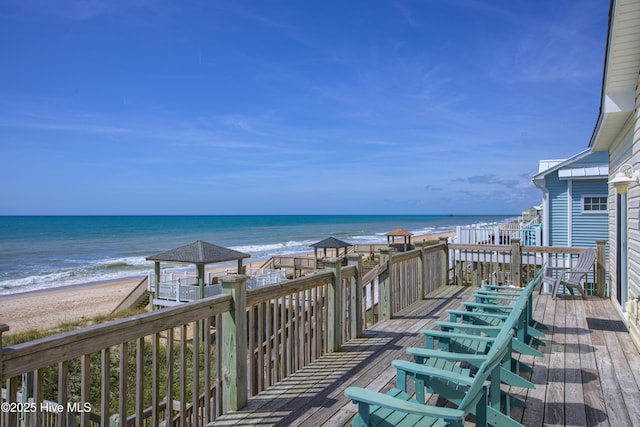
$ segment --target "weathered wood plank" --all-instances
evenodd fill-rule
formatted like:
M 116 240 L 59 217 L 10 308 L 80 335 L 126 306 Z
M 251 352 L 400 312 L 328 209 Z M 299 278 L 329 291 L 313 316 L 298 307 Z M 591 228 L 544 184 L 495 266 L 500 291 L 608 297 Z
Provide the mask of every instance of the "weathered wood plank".
M 444 308 L 451 306 L 458 307 L 460 295 L 466 294 L 468 298 L 471 290 L 452 287 L 445 287 L 431 298 L 413 306 L 398 314 L 390 321 L 376 325 L 365 333 L 365 337 L 345 343 L 341 352 L 330 353 L 250 400 L 248 407 L 230 416 L 224 416 L 213 425 L 230 425 L 250 420 L 254 423 L 297 425 L 321 425 L 326 419 L 342 409 L 348 402 L 341 392 L 346 385 L 355 384 L 384 389 L 395 379 L 395 371 L 390 368 L 391 360 L 410 357 L 403 351 L 407 346 L 424 346 L 424 340 L 418 333 L 419 329 L 432 326 L 436 320 L 440 319 Z M 341 414 L 341 419 L 350 418 L 354 412 L 353 408 Z M 411 325 L 411 331 L 406 330 Z
M 603 328 L 602 315 L 603 304 L 595 303 L 593 304 L 587 304 L 587 318 L 592 338 L 592 343 L 598 367 L 598 374 L 600 386 L 607 411 L 607 416 L 609 424 L 613 426 L 624 425 L 631 425 L 629 417 L 622 398 L 621 399 L 619 385 L 615 373 L 616 368 L 607 349 L 606 336 L 607 331 Z
M 589 379 L 585 375 L 583 378 L 583 373 L 580 361 L 580 348 L 578 340 L 576 306 L 585 304 L 572 298 L 567 300 L 566 306 L 565 339 L 565 365 L 564 369 L 565 373 L 565 393 L 564 397 L 565 415 L 565 419 L 570 423 L 576 425 L 587 425 L 586 409 L 584 404 L 585 398 L 583 391 L 583 383 Z
M 606 409 L 604 399 L 598 378 L 598 364 L 596 358 L 595 350 L 592 344 L 592 335 L 587 322 L 587 312 L 586 305 L 594 303 L 590 301 L 585 304 L 576 303 L 574 306 L 576 311 L 576 333 L 579 344 L 580 365 L 582 372 L 582 380 L 584 403 L 588 426 L 605 426 L 609 425 L 606 414 Z
M 545 400 L 544 421 L 544 425 L 565 425 L 564 410 L 564 406 L 565 396 L 564 392 L 565 386 L 564 382 L 565 378 L 565 356 L 564 352 L 565 348 L 565 305 L 564 300 L 559 300 L 556 304 L 556 314 L 554 324 L 553 337 L 547 375 L 547 386 Z
M 615 368 L 616 377 L 620 390 L 620 395 L 624 401 L 632 425 L 640 425 L 640 407 L 637 403 L 640 402 L 640 391 L 634 378 L 634 375 L 629 363 L 627 357 L 620 344 L 620 340 L 628 340 L 628 334 L 626 328 L 620 319 L 615 317 L 613 310 L 606 310 L 604 301 L 598 301 L 602 307 L 600 311 L 601 315 L 605 315 L 611 330 L 605 336 L 605 342 Z
M 381 325 L 387 334 L 392 329 L 397 336 L 387 343 L 384 349 L 379 349 L 374 352 L 375 359 L 367 360 L 358 372 L 351 375 L 346 382 L 339 382 L 339 387 L 329 392 L 327 396 L 320 398 L 315 398 L 304 414 L 296 413 L 283 420 L 285 424 L 302 425 L 319 425 L 341 407 L 348 403 L 342 392 L 347 385 L 369 384 L 365 387 L 376 390 L 387 390 L 395 385 L 395 371 L 389 367 L 393 359 L 401 359 L 408 360 L 409 356 L 402 350 L 410 346 L 424 346 L 424 340 L 419 334 L 406 331 L 407 323 L 418 323 L 418 325 L 412 325 L 418 330 L 424 328 L 431 327 L 439 317 L 432 314 L 442 312 L 437 301 L 426 310 L 418 303 L 388 322 L 386 326 Z M 457 306 L 458 302 L 453 298 L 447 299 L 451 305 Z M 328 406 L 327 401 L 335 403 Z M 413 322 L 407 322 L 407 319 L 413 319 Z M 415 319 L 423 319 L 417 322 Z M 383 357 L 379 356 L 382 351 Z

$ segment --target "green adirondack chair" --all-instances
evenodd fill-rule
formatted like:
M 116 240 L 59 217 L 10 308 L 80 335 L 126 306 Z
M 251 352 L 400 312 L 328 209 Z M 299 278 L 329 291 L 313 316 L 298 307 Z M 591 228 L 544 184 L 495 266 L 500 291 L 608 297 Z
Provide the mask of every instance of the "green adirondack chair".
M 506 328 L 498 336 L 482 363 L 473 377 L 406 361 L 394 361 L 393 365 L 397 370 L 396 387 L 385 394 L 357 387 L 348 387 L 343 393 L 358 406 L 358 412 L 353 419 L 352 426 L 463 426 L 467 416 L 474 413 L 477 426 L 507 426 L 520 427 L 519 423 L 500 412 L 501 403 L 499 378 L 502 360 L 509 351 L 513 333 L 512 329 Z M 428 387 L 436 389 L 441 395 L 454 404 L 457 408 L 445 408 L 426 405 L 424 390 Z M 413 380 L 416 392 L 414 397 L 408 393 L 409 378 Z
M 511 312 L 500 327 L 484 327 L 484 334 L 490 328 L 493 336 L 482 336 L 472 333 L 460 333 L 448 331 L 426 330 L 420 331 L 426 337 L 426 348 L 408 348 L 407 352 L 412 355 L 417 363 L 425 364 L 432 366 L 442 360 L 450 361 L 451 359 L 462 360 L 472 365 L 479 366 L 487 357 L 488 353 L 504 329 L 517 330 L 519 324 L 523 323 L 522 311 L 526 310 L 527 296 L 523 293 L 513 306 Z M 522 344 L 513 338 L 509 344 L 509 350 L 505 356 L 500 372 L 499 382 L 514 386 L 533 389 L 534 384 L 518 375 L 522 367 L 518 360 L 512 357 L 513 346 Z M 526 407 L 525 402 L 507 393 L 503 393 L 504 410 L 506 414 L 510 414 L 511 405 Z M 454 324 L 461 328 L 456 331 L 463 331 L 467 327 L 477 326 L 459 323 Z M 526 353 L 533 353 L 538 356 L 543 356 L 540 352 L 532 348 L 525 349 Z M 519 350 L 523 351 L 522 345 Z
M 535 321 L 532 316 L 533 298 L 533 293 L 536 288 L 540 288 L 540 285 L 545 278 L 545 273 L 547 269 L 547 265 L 545 262 L 529 283 L 523 288 L 516 288 L 522 290 L 514 292 L 507 290 L 497 291 L 493 291 L 485 289 L 474 291 L 474 295 L 478 304 L 485 304 L 504 305 L 520 297 L 522 293 L 526 294 L 528 297 L 528 305 L 526 315 L 529 317 L 528 322 L 530 326 L 540 325 L 539 322 Z
M 501 327 L 514 306 L 502 304 L 494 301 L 504 300 L 502 296 L 492 294 L 488 295 L 478 292 L 475 297 L 483 302 L 462 302 L 468 310 L 447 310 L 450 316 L 450 327 L 459 320 L 463 322 L 478 325 L 474 331 L 478 333 L 484 332 L 482 326 L 490 326 Z M 544 333 L 535 328 L 536 322 L 532 317 L 532 295 L 535 288 L 540 285 L 545 269 L 544 265 L 521 291 L 514 295 L 505 296 L 506 301 L 517 301 L 526 298 L 526 306 L 521 315 L 522 319 L 516 325 L 516 336 L 518 343 L 514 343 L 514 350 L 531 355 L 539 355 L 538 351 L 533 349 L 529 344 L 534 342 L 539 345 L 544 343 L 540 340 L 544 337 Z

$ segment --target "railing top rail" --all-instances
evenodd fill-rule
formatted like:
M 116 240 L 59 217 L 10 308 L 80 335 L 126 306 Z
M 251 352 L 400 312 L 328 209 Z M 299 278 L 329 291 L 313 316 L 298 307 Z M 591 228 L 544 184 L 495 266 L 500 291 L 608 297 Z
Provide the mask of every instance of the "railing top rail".
M 366 284 L 372 281 L 386 270 L 388 269 L 388 262 L 384 262 L 384 263 L 378 265 L 364 275 L 362 279 L 362 284 Z
M 404 252 L 394 253 L 391 255 L 392 263 L 420 257 L 421 255 L 421 249 L 415 249 L 408 251 Z
M 355 277 L 357 270 L 355 266 L 353 265 L 349 265 L 342 267 L 342 277 L 343 279 Z
M 445 246 L 445 243 L 438 243 L 436 244 L 431 245 L 427 246 L 425 246 L 421 249 L 423 249 L 425 253 L 436 252 L 443 250 Z
M 331 282 L 333 278 L 333 272 L 324 272 L 309 275 L 288 281 L 253 289 L 247 290 L 247 306 L 251 306 L 257 304 L 268 301 L 274 298 L 283 297 L 295 292 L 299 292 L 321 285 L 327 284 Z
M 578 254 L 582 252 L 588 248 L 584 247 L 559 247 L 537 246 L 523 246 L 521 249 L 522 252 L 533 252 L 537 253 L 560 254 Z
M 3 367 L 1 380 L 26 372 L 49 366 L 87 354 L 93 353 L 112 346 L 127 342 L 198 320 L 224 313 L 231 309 L 232 299 L 230 295 L 219 295 L 190 303 L 142 314 L 127 318 L 108 322 L 7 347 L 2 350 Z
M 488 252 L 492 251 L 507 252 L 511 252 L 511 245 L 494 245 L 474 244 L 470 244 L 450 243 L 448 246 L 450 250 L 471 250 Z

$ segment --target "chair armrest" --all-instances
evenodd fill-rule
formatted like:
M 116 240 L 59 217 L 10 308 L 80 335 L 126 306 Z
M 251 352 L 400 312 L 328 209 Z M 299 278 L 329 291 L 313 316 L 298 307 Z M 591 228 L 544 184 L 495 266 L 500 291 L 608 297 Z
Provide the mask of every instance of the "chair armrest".
M 404 360 L 392 360 L 392 366 L 397 369 L 417 375 L 427 377 L 440 379 L 453 382 L 459 385 L 471 386 L 474 381 L 474 378 L 463 375 L 453 372 L 432 367 L 425 365 Z M 460 356 L 469 356 L 464 354 L 460 354 Z
M 477 331 L 475 332 L 493 333 L 496 335 L 504 328 L 501 326 L 477 325 L 475 324 L 455 322 L 438 321 L 437 320 L 436 325 L 443 329 L 446 332 L 452 330 L 459 331 L 457 330 Z M 465 333 L 463 332 L 456 332 L 459 333 Z
M 592 270 L 590 269 L 585 270 L 583 269 L 571 269 L 567 272 L 570 273 L 580 273 L 585 274 L 590 272 Z
M 458 317 L 464 317 L 487 318 L 492 318 L 504 320 L 509 316 L 506 314 L 502 314 L 483 312 L 476 312 L 464 310 L 457 310 L 449 309 L 445 311 L 450 314 L 456 315 Z
M 522 293 L 522 291 L 516 293 L 504 292 L 489 291 L 483 290 L 477 290 L 472 293 L 476 296 L 480 296 L 485 298 L 502 299 L 516 299 L 520 297 Z
M 361 403 L 369 405 L 378 406 L 407 413 L 423 416 L 442 418 L 464 422 L 464 412 L 457 409 L 441 407 L 436 407 L 403 400 L 381 393 L 357 387 L 347 387 L 344 392 L 345 396 L 350 399 L 355 403 Z
M 480 354 L 458 353 L 438 350 L 434 350 L 414 347 L 410 347 L 405 351 L 413 357 L 418 357 L 426 359 L 435 358 L 455 362 L 461 361 L 472 362 L 484 362 L 488 357 L 484 354 Z M 425 368 L 434 369 L 438 369 L 417 363 L 417 365 Z M 408 368 L 403 370 L 415 373 L 421 373 Z M 393 362 L 399 362 L 398 360 Z
M 508 312 L 512 310 L 514 306 L 508 305 L 485 303 L 481 303 L 465 301 L 460 303 L 468 309 L 472 309 L 475 308 L 484 310 L 495 311 L 501 311 Z
M 485 289 L 500 291 L 500 290 L 517 292 L 523 288 L 521 287 L 505 285 L 495 285 L 487 284 L 483 286 L 485 287 Z
M 491 342 L 495 339 L 492 337 L 488 337 L 482 336 L 472 335 L 461 333 L 457 333 L 435 330 L 422 330 L 420 331 L 425 337 L 429 336 L 439 338 L 460 339 L 473 340 L 481 342 Z

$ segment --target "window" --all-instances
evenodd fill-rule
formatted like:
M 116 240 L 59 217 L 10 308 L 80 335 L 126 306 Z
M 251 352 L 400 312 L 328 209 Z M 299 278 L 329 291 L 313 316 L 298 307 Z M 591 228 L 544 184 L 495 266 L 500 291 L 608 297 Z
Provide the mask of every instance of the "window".
M 607 196 L 584 196 L 582 200 L 583 200 L 583 213 L 607 213 Z

